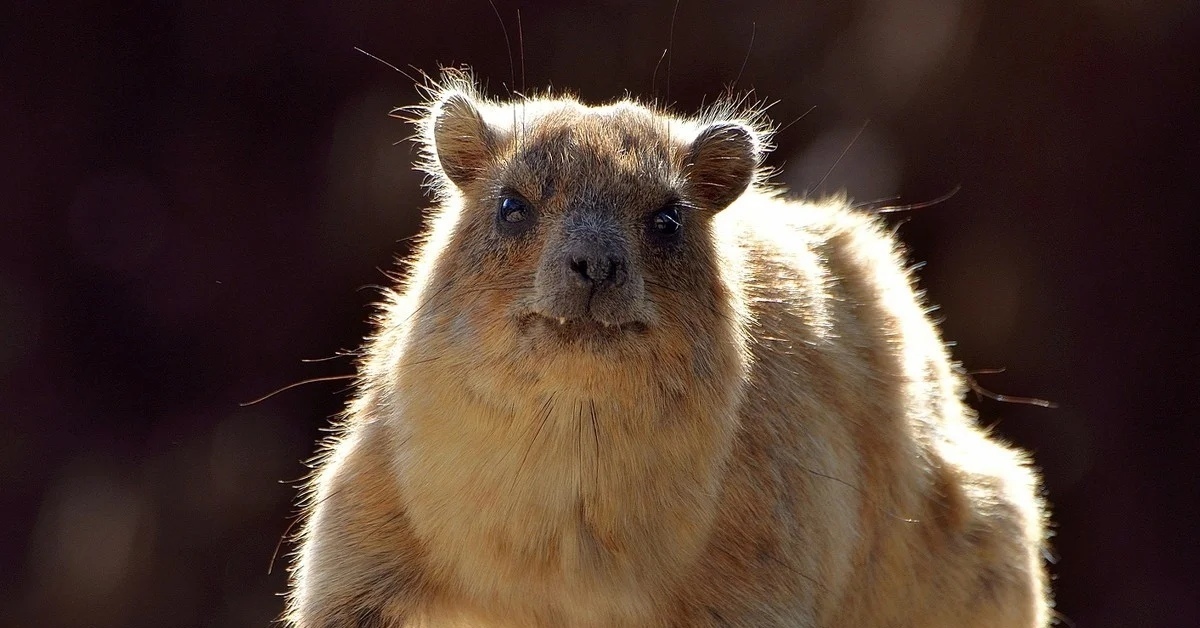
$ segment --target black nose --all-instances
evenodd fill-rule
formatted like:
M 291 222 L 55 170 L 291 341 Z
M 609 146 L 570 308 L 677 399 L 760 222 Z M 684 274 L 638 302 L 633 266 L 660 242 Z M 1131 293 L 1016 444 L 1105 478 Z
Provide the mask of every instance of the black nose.
M 618 286 L 624 283 L 626 275 L 625 262 L 621 257 L 607 252 L 594 251 L 585 253 L 576 253 L 568 256 L 568 264 L 570 269 L 580 281 L 598 287 L 605 284 L 610 284 Z

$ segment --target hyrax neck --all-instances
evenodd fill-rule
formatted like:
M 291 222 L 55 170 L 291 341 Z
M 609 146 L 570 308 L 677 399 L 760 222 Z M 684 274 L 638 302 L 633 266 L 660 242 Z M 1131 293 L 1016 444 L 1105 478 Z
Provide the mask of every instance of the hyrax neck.
M 719 497 L 719 483 L 735 428 L 731 401 L 710 390 L 679 390 L 680 385 L 610 374 L 561 382 L 544 375 L 538 385 L 515 387 L 510 383 L 534 381 L 526 378 L 474 378 L 427 372 L 402 384 L 403 443 L 397 462 L 407 508 L 416 530 L 430 546 L 430 559 L 484 603 L 537 604 L 551 598 L 583 608 L 608 594 L 610 602 L 629 609 L 648 604 L 653 592 L 694 561 L 707 542 Z

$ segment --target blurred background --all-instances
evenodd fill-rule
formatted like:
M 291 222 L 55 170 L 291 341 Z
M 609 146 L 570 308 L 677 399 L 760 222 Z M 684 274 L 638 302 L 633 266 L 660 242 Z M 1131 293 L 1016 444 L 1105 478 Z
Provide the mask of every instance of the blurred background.
M 1057 607 L 1072 626 L 1193 626 L 1200 622 L 1198 516 L 1200 338 L 1197 329 L 1200 128 L 1200 5 L 1193 1 L 1063 0 L 684 1 L 675 3 L 615 0 L 588 3 L 510 0 L 431 3 L 222 2 L 6 3 L 0 10 L 0 431 L 0 621 L 6 626 L 266 626 L 280 612 L 284 560 L 267 569 L 292 515 L 293 486 L 325 425 L 345 400 L 344 382 L 308 384 L 246 408 L 239 405 L 293 381 L 352 372 L 349 359 L 309 362 L 357 347 L 383 274 L 417 228 L 425 205 L 405 123 L 387 117 L 391 107 L 418 102 L 411 80 L 353 49 L 358 46 L 407 71 L 470 63 L 495 96 L 520 86 L 566 88 L 592 101 L 655 95 L 690 113 L 732 84 L 778 103 L 769 111 L 784 128 L 770 161 L 797 197 L 846 190 L 856 200 L 919 203 L 962 188 L 943 204 L 890 216 L 909 248 L 956 355 L 970 369 L 1007 368 L 977 380 L 993 392 L 1055 400 L 1057 410 L 973 398 L 987 425 L 1036 454 L 1054 510 Z

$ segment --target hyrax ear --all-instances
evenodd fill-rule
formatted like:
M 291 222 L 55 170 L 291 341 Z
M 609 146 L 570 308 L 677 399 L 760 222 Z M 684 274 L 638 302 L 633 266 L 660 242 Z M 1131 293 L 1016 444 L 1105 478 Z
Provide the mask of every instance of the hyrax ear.
M 702 129 L 690 147 L 684 173 L 689 196 L 695 199 L 704 207 L 713 211 L 720 211 L 739 197 L 752 183 L 762 155 L 762 150 L 755 131 L 743 124 L 735 122 L 716 122 Z
M 477 178 L 482 170 L 496 155 L 498 140 L 498 132 L 486 123 L 472 99 L 463 92 L 453 91 L 442 97 L 432 108 L 431 114 L 432 139 L 437 160 L 448 179 L 460 188 Z

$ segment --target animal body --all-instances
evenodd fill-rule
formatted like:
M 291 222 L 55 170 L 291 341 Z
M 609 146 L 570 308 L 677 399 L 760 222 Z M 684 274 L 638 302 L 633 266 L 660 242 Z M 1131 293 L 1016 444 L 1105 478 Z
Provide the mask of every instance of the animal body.
M 727 106 L 687 120 L 629 100 L 592 108 L 567 97 L 489 101 L 461 74 L 447 74 L 416 122 L 436 203 L 405 276 L 388 296 L 363 352 L 355 396 L 321 456 L 309 489 L 285 618 L 295 628 L 792 626 L 799 627 L 1039 627 L 1048 623 L 1048 592 L 1042 560 L 1045 518 L 1036 477 L 1025 455 L 987 435 L 961 400 L 965 387 L 917 294 L 896 241 L 877 217 L 850 208 L 845 201 L 791 202 L 763 179 L 768 137 L 762 117 Z

